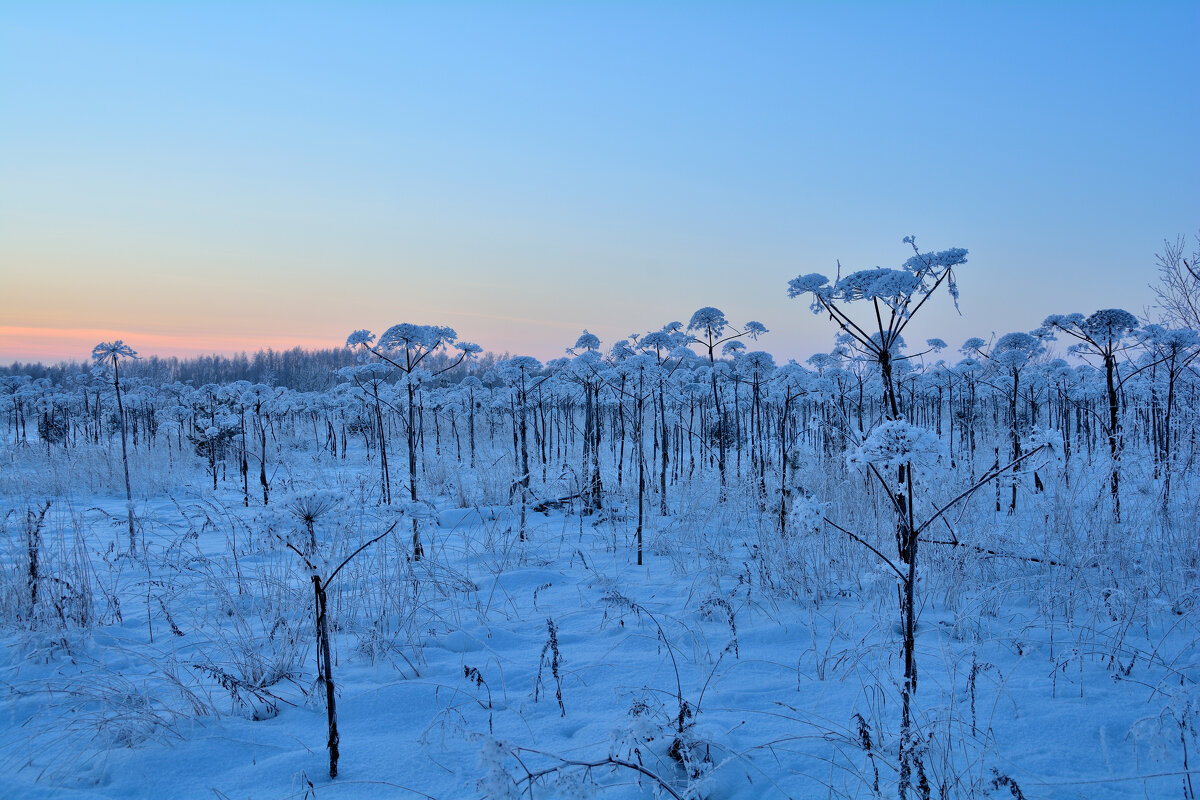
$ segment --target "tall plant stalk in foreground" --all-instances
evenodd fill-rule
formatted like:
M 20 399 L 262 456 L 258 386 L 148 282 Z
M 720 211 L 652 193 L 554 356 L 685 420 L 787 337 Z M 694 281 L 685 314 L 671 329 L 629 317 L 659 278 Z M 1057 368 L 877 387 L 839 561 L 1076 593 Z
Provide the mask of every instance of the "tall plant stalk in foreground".
M 918 531 L 913 512 L 913 461 L 924 451 L 937 448 L 937 441 L 930 433 L 907 423 L 902 416 L 894 371 L 903 345 L 901 334 L 932 294 L 945 284 L 956 303 L 958 295 L 953 268 L 966 262 L 967 250 L 958 248 L 922 255 L 911 236 L 904 241 L 912 246 L 914 253 L 899 269 L 872 269 L 855 272 L 831 284 L 826 276 L 814 273 L 794 278 L 789 284 L 789 297 L 813 294 L 812 312 L 825 313 L 837 324 L 849 343 L 878 368 L 882 383 L 885 420 L 869 433 L 857 457 L 888 492 L 895 514 L 895 541 L 899 566 L 871 547 L 897 573 L 902 636 L 903 679 L 901 685 L 901 717 L 898 796 L 904 800 L 912 787 L 915 770 L 919 787 L 927 787 L 920 755 L 920 737 L 914 730 L 912 704 L 917 685 L 915 650 Z M 842 306 L 859 300 L 871 303 L 874 323 L 856 321 Z M 880 470 L 891 472 L 890 481 Z M 849 534 L 865 546 L 860 537 Z
M 318 518 L 334 506 L 333 501 L 326 497 L 299 498 L 288 505 L 289 509 L 305 527 L 306 535 L 301 548 L 285 539 L 284 544 L 299 556 L 309 573 L 314 591 L 314 612 L 317 643 L 317 686 L 324 689 L 327 714 L 327 745 L 329 756 L 329 774 L 331 778 L 337 778 L 340 753 L 340 736 L 338 731 L 335 686 L 332 674 L 332 653 L 329 638 L 329 627 L 327 590 L 342 569 L 363 550 L 384 538 L 394 530 L 398 522 L 394 523 L 382 533 L 363 543 L 335 567 L 327 577 L 322 578 L 320 564 L 325 561 L 318 557 L 315 524 Z
M 97 365 L 107 368 L 111 366 L 113 383 L 117 404 L 126 497 L 126 504 L 130 555 L 136 554 L 136 538 L 134 520 L 134 506 L 132 498 L 127 447 L 126 423 L 120 382 L 119 363 L 122 359 L 138 359 L 138 354 L 121 340 L 111 342 L 101 342 L 93 348 L 92 356 Z

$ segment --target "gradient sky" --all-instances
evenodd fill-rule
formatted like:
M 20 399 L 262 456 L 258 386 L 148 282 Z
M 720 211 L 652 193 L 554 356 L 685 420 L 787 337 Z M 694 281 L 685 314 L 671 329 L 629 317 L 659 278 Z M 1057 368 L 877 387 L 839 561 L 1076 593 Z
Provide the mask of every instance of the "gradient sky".
M 908 338 L 943 337 L 955 347 L 967 336 L 1031 329 L 1047 315 L 1119 306 L 1140 314 L 1149 303 L 1161 241 L 1200 228 L 1200 3 L 426 3 L 0 2 L 0 361 L 84 359 L 99 340 L 122 338 L 145 355 L 341 345 L 352 330 L 409 322 L 447 325 L 489 350 L 555 357 L 586 327 L 609 344 L 715 304 L 735 323 L 757 318 L 773 331 L 755 345 L 785 359 L 828 349 L 834 330 L 785 289 L 798 273 L 897 265 L 909 255 L 901 237 L 915 233 L 924 249 L 966 246 L 972 255 L 960 272 L 962 318 L 943 297 Z

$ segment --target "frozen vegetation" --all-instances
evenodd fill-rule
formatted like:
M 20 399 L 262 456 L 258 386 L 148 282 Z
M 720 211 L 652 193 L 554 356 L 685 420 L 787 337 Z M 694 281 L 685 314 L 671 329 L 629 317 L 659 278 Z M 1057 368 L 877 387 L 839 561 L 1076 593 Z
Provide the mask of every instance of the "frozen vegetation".
M 0 734 L 0 797 L 424 798 L 1062 798 L 1195 797 L 1200 721 L 1200 482 L 1197 473 L 1200 338 L 1177 318 L 1152 326 L 1119 309 L 1052 316 L 1038 329 L 950 346 L 938 339 L 906 347 L 902 335 L 926 303 L 955 303 L 963 249 L 924 254 L 910 241 L 912 256 L 898 268 L 795 278 L 788 291 L 827 322 L 837 346 L 803 364 L 775 362 L 763 324 L 731 324 L 716 307 L 607 347 L 586 330 L 565 357 L 545 363 L 524 356 L 472 367 L 479 350 L 445 327 L 406 324 L 351 334 L 334 386 L 318 392 L 242 381 L 196 385 L 137 377 L 135 351 L 121 342 L 98 345 L 92 370 L 3 379 L 0 485 L 0 659 L 6 703 Z

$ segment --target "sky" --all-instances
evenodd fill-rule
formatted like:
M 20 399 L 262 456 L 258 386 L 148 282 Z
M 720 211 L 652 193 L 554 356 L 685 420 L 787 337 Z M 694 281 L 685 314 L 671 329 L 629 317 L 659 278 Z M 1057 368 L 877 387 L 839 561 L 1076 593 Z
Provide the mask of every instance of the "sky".
M 735 325 L 757 319 L 771 331 L 750 347 L 797 360 L 832 346 L 833 326 L 785 293 L 797 274 L 900 265 L 912 252 L 901 240 L 912 233 L 923 251 L 965 246 L 971 259 L 959 272 L 961 316 L 946 295 L 932 301 L 910 328 L 909 342 L 936 335 L 956 347 L 967 337 L 1035 328 L 1047 315 L 1121 306 L 1141 315 L 1153 301 L 1154 262 L 1164 240 L 1200 230 L 1200 3 L 574 2 L 570 3 L 204 2 L 0 2 L 0 363 L 86 359 L 96 342 L 121 338 L 145 356 L 340 346 L 356 328 L 380 332 L 399 322 L 446 325 L 487 350 L 556 358 L 587 328 L 607 345 L 716 305 Z

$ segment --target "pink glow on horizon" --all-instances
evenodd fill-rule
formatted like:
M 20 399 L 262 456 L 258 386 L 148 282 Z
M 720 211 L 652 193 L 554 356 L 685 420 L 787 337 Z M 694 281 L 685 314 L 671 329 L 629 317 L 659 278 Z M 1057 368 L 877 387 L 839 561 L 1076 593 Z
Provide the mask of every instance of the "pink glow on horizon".
M 229 355 L 242 352 L 252 353 L 262 349 L 288 350 L 298 346 L 308 349 L 323 349 L 341 347 L 342 341 L 308 337 L 263 337 L 252 340 L 244 336 L 183 333 L 173 334 L 126 329 L 33 327 L 27 326 L 0 326 L 0 365 L 16 362 L 40 362 L 48 364 L 64 361 L 87 362 L 90 358 L 92 349 L 98 342 L 122 340 L 142 356 L 183 357 L 212 354 Z

